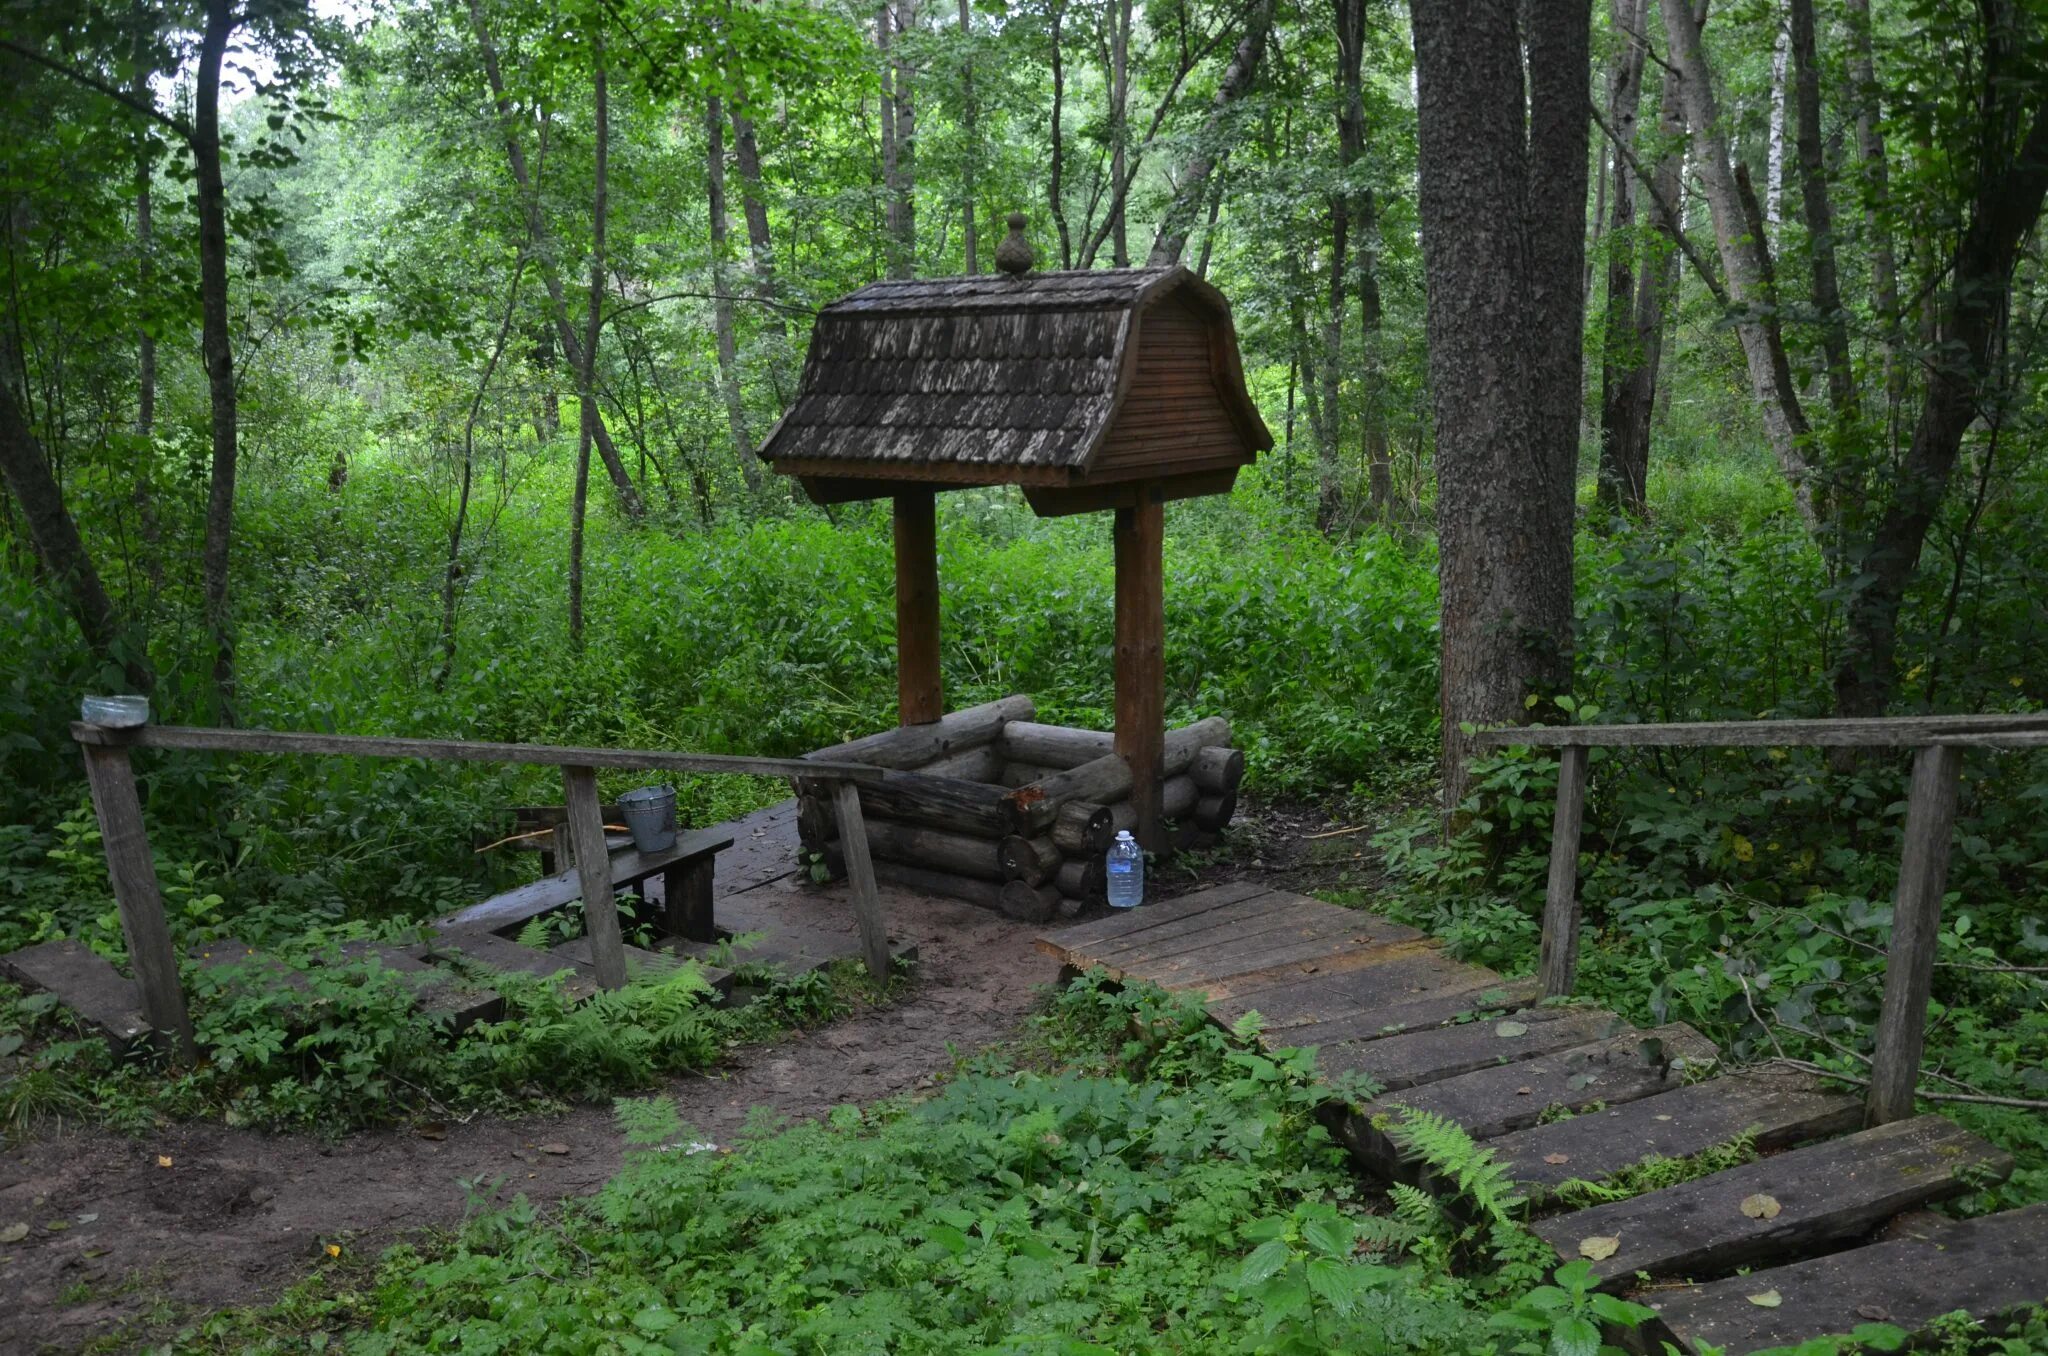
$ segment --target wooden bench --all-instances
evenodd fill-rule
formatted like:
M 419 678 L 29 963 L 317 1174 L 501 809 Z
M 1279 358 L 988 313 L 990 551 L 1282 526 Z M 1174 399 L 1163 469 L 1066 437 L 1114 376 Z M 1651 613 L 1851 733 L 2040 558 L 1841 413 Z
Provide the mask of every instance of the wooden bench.
M 709 943 L 717 940 L 713 914 L 713 879 L 716 853 L 732 846 L 735 839 L 726 828 L 682 832 L 670 848 L 650 854 L 630 848 L 610 854 L 610 874 L 614 889 L 640 884 L 657 875 L 662 877 L 665 933 L 695 942 Z M 442 934 L 485 933 L 512 937 L 530 921 L 582 899 L 580 875 L 573 867 L 497 895 L 437 920 L 435 927 Z

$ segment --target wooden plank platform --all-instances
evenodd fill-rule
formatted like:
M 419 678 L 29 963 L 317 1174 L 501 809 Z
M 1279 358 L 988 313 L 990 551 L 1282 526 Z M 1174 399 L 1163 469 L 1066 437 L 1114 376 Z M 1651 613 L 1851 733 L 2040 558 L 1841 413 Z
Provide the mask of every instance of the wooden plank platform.
M 628 944 L 623 945 L 627 978 L 631 980 L 673 973 L 681 965 L 684 955 L 679 955 L 674 947 L 665 943 L 652 950 Z M 564 941 L 550 948 L 547 954 L 572 962 L 579 974 L 595 972 L 590 939 L 586 936 Z M 715 992 L 721 995 L 730 994 L 735 980 L 729 970 L 704 963 L 700 967 L 706 980 Z M 683 941 L 684 947 L 698 945 Z M 667 939 L 671 944 L 683 939 Z
M 481 1021 L 497 1021 L 505 1010 L 502 996 L 490 988 L 466 983 L 456 973 L 426 961 L 427 946 L 356 942 L 349 942 L 339 948 L 345 961 L 375 960 L 379 965 L 402 976 L 414 986 L 416 1008 L 458 1033 Z
M 1710 1345 L 1732 1356 L 1795 1344 L 1820 1335 L 1848 1334 L 1861 1324 L 1888 1323 L 1912 1332 L 1957 1309 L 1990 1321 L 2024 1306 L 2048 1302 L 2048 1281 L 2042 1270 L 2043 1239 L 2048 1237 L 2048 1202 L 1988 1216 L 1948 1223 L 1925 1237 L 1892 1240 L 1711 1283 L 1649 1293 L 1639 1297 L 1659 1314 L 1636 1335 L 1640 1350 L 1657 1351 L 1659 1341 L 1678 1343 L 1682 1351 L 1697 1352 Z M 1757 1305 L 1750 1297 L 1774 1295 L 1778 1303 Z
M 1560 1215 L 1534 1225 L 1535 1232 L 1556 1248 L 1562 1261 L 1581 1256 L 1581 1240 L 1597 1237 L 1619 1240 L 1615 1252 L 1592 1262 L 1595 1275 L 1609 1288 L 1638 1274 L 1710 1276 L 1862 1234 L 1899 1213 L 1961 1194 L 1969 1182 L 2001 1180 L 2011 1172 L 2012 1158 L 1944 1117 L 1924 1115 L 1787 1152 L 1633 1198 Z
M 443 933 L 475 931 L 505 935 L 515 933 L 529 921 L 560 909 L 582 898 L 580 875 L 573 868 L 509 890 L 443 917 L 434 926 Z M 674 844 L 658 853 L 643 853 L 631 848 L 611 855 L 611 877 L 616 887 L 638 882 L 699 857 L 724 851 L 736 841 L 727 826 L 681 833 Z
M 579 963 L 571 957 L 522 945 L 486 931 L 443 934 L 428 948 L 428 958 L 445 963 L 470 962 L 488 971 L 514 975 L 525 974 L 542 978 L 563 975 L 565 990 L 572 999 L 579 1000 L 599 991 L 593 966 L 586 961 Z
M 1531 1198 L 1543 1198 L 1568 1180 L 1600 1182 L 1651 1157 L 1686 1158 L 1750 1134 L 1759 1150 L 1770 1150 L 1853 1130 L 1863 1123 L 1861 1099 L 1824 1091 L 1814 1076 L 1786 1069 L 1764 1069 L 1741 1072 L 1672 1090 L 1652 1099 L 1637 1101 L 1514 1132 L 1489 1141 L 1494 1154 Z
M 1431 940 L 1392 921 L 1242 881 L 1049 932 L 1038 945 L 1070 966 L 1202 995 L 1212 1019 L 1229 1026 L 1256 1012 L 1264 1045 L 1315 1046 L 1323 1075 L 1359 1074 L 1386 1090 L 1362 1106 L 1333 1105 L 1330 1120 L 1363 1167 L 1389 1179 L 1425 1176 L 1402 1159 L 1387 1128 L 1417 1109 L 1445 1116 L 1487 1147 L 1538 1205 L 1573 1178 L 1600 1183 L 1651 1157 L 1688 1158 L 1747 1135 L 1768 1156 L 1663 1189 L 1540 1220 L 1533 1227 L 1566 1259 L 1580 1256 L 1583 1238 L 1619 1239 L 1596 1273 L 1620 1291 L 1652 1278 L 1634 1297 L 1662 1311 L 1635 1339 L 1643 1352 L 1721 1345 L 1732 1355 L 1846 1331 L 1879 1315 L 1910 1330 L 1958 1307 L 1986 1317 L 2048 1296 L 2048 1205 L 1961 1223 L 1916 1213 L 1912 1237 L 1852 1247 L 1881 1223 L 2011 1169 L 2006 1155 L 1937 1115 L 1861 1132 L 1862 1102 L 1785 1069 L 1719 1071 L 1716 1047 L 1682 1023 L 1642 1032 L 1597 1009 L 1538 1006 L 1536 986 L 1451 959 Z M 1681 1284 L 1752 1264 L 1772 1269 L 1704 1285 Z M 1762 1307 L 1749 1298 L 1775 1286 L 1783 1303 Z
M 102 1034 L 119 1055 L 150 1036 L 150 1026 L 140 1013 L 140 999 L 134 982 L 121 974 L 112 964 L 76 940 L 62 939 L 41 943 L 0 956 L 0 973 L 20 984 L 52 994 L 88 1026 Z

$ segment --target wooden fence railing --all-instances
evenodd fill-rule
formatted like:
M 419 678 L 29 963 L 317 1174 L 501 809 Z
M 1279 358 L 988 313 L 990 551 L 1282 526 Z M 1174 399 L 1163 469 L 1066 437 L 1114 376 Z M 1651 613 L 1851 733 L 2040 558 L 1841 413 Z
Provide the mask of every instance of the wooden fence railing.
M 561 766 L 569 827 L 598 984 L 614 989 L 625 982 L 624 952 L 595 775 L 598 768 L 788 777 L 830 785 L 843 844 L 864 960 L 878 980 L 888 973 L 889 949 L 855 783 L 882 779 L 883 770 L 862 764 L 657 751 L 165 726 L 119 729 L 75 722 L 71 734 L 82 749 L 111 879 L 145 1019 L 185 1058 L 193 1052 L 192 1030 L 129 757 L 134 748 L 252 754 L 302 754 Z
M 1963 715 L 1947 716 L 1513 728 L 1480 732 L 1473 741 L 1483 747 L 1558 747 L 1560 763 L 1539 966 L 1545 996 L 1566 996 L 1575 982 L 1580 916 L 1576 871 L 1591 747 L 1837 747 L 1914 748 L 1915 752 L 1882 1003 L 1867 1097 L 1867 1119 L 1873 1126 L 1913 1115 L 1958 796 L 1962 751 L 1968 747 L 2048 748 L 2048 715 Z

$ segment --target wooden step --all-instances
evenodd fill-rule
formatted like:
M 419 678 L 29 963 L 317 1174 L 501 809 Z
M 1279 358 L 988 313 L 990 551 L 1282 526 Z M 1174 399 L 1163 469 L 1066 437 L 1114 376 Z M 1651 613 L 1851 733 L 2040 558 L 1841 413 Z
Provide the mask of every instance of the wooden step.
M 1378 964 L 1384 952 L 1402 947 L 1436 949 L 1434 941 L 1407 935 L 1413 931 L 1335 906 L 1318 904 L 1314 910 L 1297 913 L 1271 928 L 1244 932 L 1228 928 L 1198 948 L 1160 957 L 1147 953 L 1115 958 L 1109 963 L 1170 990 L 1205 988 L 1215 997 L 1253 992 L 1250 976 L 1267 976 L 1289 967 L 1301 973 L 1290 977 L 1345 972 Z
M 1371 1079 L 1383 1091 L 1394 1092 L 1579 1046 L 1628 1027 L 1621 1019 L 1600 1009 L 1534 1009 L 1508 1017 L 1322 1046 L 1316 1064 L 1325 1075 L 1356 1073 Z
M 1619 1239 L 1616 1251 L 1593 1262 L 1593 1271 L 1609 1289 L 1642 1272 L 1654 1276 L 1714 1275 L 1770 1259 L 1796 1256 L 1830 1242 L 1859 1235 L 1902 1211 L 1962 1194 L 1971 1184 L 2004 1178 L 2012 1169 L 2011 1156 L 1939 1115 L 1924 1115 L 1780 1154 L 1638 1197 L 1556 1216 L 1532 1226 L 1566 1260 L 1581 1256 L 1583 1239 Z
M 1223 908 L 1272 892 L 1264 885 L 1240 880 L 1132 909 L 1113 912 L 1110 916 L 1043 935 L 1035 940 L 1039 949 L 1078 969 L 1088 968 L 1100 944 L 1215 909 Z
M 1375 1039 L 1406 1032 L 1491 1018 L 1497 1019 L 1535 1004 L 1541 998 L 1540 987 L 1534 980 L 1498 981 L 1476 991 L 1438 992 L 1388 1006 L 1349 1012 L 1319 1021 L 1312 1012 L 1299 1014 L 1295 1020 L 1271 1026 L 1269 1044 L 1326 1046 L 1348 1041 Z M 1250 1000 L 1233 999 L 1210 1005 L 1212 1014 L 1221 1017 L 1221 1010 L 1249 1004 Z M 1319 983 L 1335 983 L 1339 977 L 1324 977 Z
M 450 970 L 426 961 L 426 944 L 398 944 L 357 941 L 342 944 L 340 951 L 344 960 L 353 963 L 372 961 L 401 976 L 414 988 L 417 1010 L 458 1034 L 478 1022 L 500 1020 L 505 1004 L 497 991 L 464 982 Z
M 426 956 L 438 962 L 470 962 L 487 970 L 508 974 L 526 974 L 544 978 L 562 974 L 565 990 L 572 1000 L 580 1000 L 598 992 L 594 969 L 587 964 L 579 966 L 572 959 L 509 941 L 489 932 L 442 933 L 427 949 Z
M 1551 1111 L 1576 1111 L 1597 1103 L 1614 1106 L 1666 1092 L 1682 1085 L 1686 1069 L 1711 1065 L 1718 1056 L 1713 1044 L 1687 1025 L 1674 1024 L 1648 1031 L 1629 1030 L 1614 1037 L 1513 1064 L 1481 1070 L 1379 1098 L 1342 1116 L 1339 1134 L 1365 1165 L 1384 1176 L 1402 1178 L 1413 1172 L 1375 1120 L 1397 1117 L 1405 1108 L 1440 1114 L 1463 1128 L 1474 1140 L 1488 1140 L 1534 1124 Z
M 821 969 L 843 960 L 859 960 L 862 955 L 858 933 L 850 929 L 835 929 L 783 918 L 762 933 L 757 941 L 732 948 L 732 964 L 770 967 L 786 980 Z M 917 943 L 891 938 L 888 944 L 892 960 L 915 962 L 919 956 Z
M 1665 1340 L 1690 1353 L 1713 1346 L 1732 1356 L 1797 1344 L 1819 1336 L 1845 1334 L 1866 1323 L 1888 1323 L 1913 1333 L 1924 1329 L 1937 1317 L 1961 1309 L 1987 1322 L 2048 1299 L 2048 1202 L 1964 1221 L 1949 1221 L 1926 1236 L 1888 1241 L 1706 1284 L 1649 1292 L 1637 1297 L 1659 1313 L 1635 1335 L 1643 1350 L 1658 1351 Z M 1757 1295 L 1776 1302 L 1756 1303 Z
M 1769 1150 L 1855 1130 L 1863 1121 L 1863 1107 L 1859 1098 L 1823 1091 L 1820 1079 L 1788 1069 L 1761 1069 L 1734 1074 L 1679 1088 L 1655 1097 L 1524 1129 L 1490 1141 L 1490 1147 L 1530 1199 L 1541 1200 L 1566 1180 L 1601 1181 L 1650 1157 L 1686 1158 L 1752 1131 L 1758 1149 Z
M 116 1054 L 122 1054 L 150 1037 L 151 1028 L 140 1012 L 140 999 L 133 981 L 122 975 L 113 964 L 76 940 L 62 939 L 40 943 L 0 956 L 0 972 L 15 982 L 50 993 L 89 1027 L 103 1035 Z
M 1490 972 L 1457 962 L 1434 950 L 1386 950 L 1373 951 L 1377 963 L 1365 968 L 1302 977 L 1290 983 L 1210 1000 L 1208 1011 L 1227 1026 L 1235 1023 L 1245 1012 L 1258 1011 L 1268 1030 L 1342 1018 L 1378 1025 L 1394 1025 L 1418 1003 L 1448 1001 L 1446 1011 L 1462 1010 L 1475 995 L 1502 988 L 1502 981 Z

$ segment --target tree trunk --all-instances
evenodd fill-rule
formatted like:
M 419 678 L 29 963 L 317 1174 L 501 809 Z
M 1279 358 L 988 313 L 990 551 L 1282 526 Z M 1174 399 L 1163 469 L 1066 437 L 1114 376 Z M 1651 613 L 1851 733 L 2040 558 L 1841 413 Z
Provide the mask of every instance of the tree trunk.
M 1627 150 L 1635 144 L 1646 48 L 1647 0 L 1610 0 L 1613 27 L 1627 35 L 1610 71 L 1606 122 L 1615 140 L 1609 158 L 1612 184 L 1601 388 L 1602 392 L 1598 500 L 1605 507 L 1639 514 L 1644 509 L 1645 485 L 1634 454 L 1640 439 L 1630 424 L 1638 410 L 1632 386 L 1644 357 L 1640 350 L 1640 336 L 1632 323 L 1635 304 L 1635 185 L 1627 163 Z
M 881 122 L 886 234 L 888 241 L 890 277 L 905 278 L 915 277 L 915 120 L 913 75 L 910 65 L 896 54 L 895 34 L 908 30 L 915 22 L 915 0 L 885 0 L 877 15 L 877 44 L 882 60 Z
M 1625 372 L 1620 389 L 1625 409 L 1616 416 L 1613 437 L 1602 444 L 1601 489 L 1604 500 L 1611 484 L 1616 508 L 1636 515 L 1647 511 L 1647 477 L 1652 426 L 1654 422 L 1666 328 L 1665 300 L 1678 295 L 1682 223 L 1672 213 L 1681 200 L 1684 122 L 1680 76 L 1668 70 L 1663 73 L 1659 117 L 1659 144 L 1665 148 L 1651 174 L 1647 218 L 1664 241 L 1660 249 L 1644 251 L 1633 311 L 1633 365 Z
M 1571 682 L 1573 500 L 1577 453 L 1585 232 L 1590 21 L 1584 0 L 1527 0 L 1527 34 L 1518 31 L 1517 7 L 1480 0 L 1415 0 L 1412 9 L 1417 75 L 1421 222 L 1432 391 L 1435 405 L 1441 612 L 1441 694 L 1446 805 L 1463 798 L 1467 744 L 1460 725 L 1526 721 L 1534 699 L 1564 694 Z
M 154 490 L 155 453 L 153 444 L 157 387 L 157 344 L 147 323 L 137 333 L 137 406 L 135 432 L 140 460 L 133 497 L 143 552 L 143 570 L 154 594 L 160 594 L 164 584 L 160 523 Z M 154 288 L 153 246 L 153 149 L 147 125 L 137 128 L 133 187 L 135 224 L 137 297 L 145 308 L 151 306 Z M 149 10 L 137 3 L 130 96 L 139 104 L 154 106 L 149 81 L 153 73 L 149 49 L 151 34 Z
M 1207 117 L 1194 145 L 1199 148 L 1187 162 L 1146 263 L 1154 267 L 1181 262 L 1191 227 L 1209 194 L 1210 181 L 1221 155 L 1208 149 L 1220 144 L 1222 128 L 1234 105 L 1252 90 L 1267 44 L 1275 12 L 1274 0 L 1256 0 L 1246 17 L 1246 28 L 1220 80 Z M 1116 248 L 1119 267 L 1127 262 L 1124 228 L 1119 217 Z M 1123 182 L 1122 141 L 1119 136 L 1114 182 Z M 1338 0 L 1339 5 L 1356 4 L 1361 0 Z
M 1129 91 L 1129 48 L 1133 17 L 1133 0 L 1112 0 L 1111 9 L 1110 133 L 1111 137 L 1111 183 L 1114 189 L 1109 208 L 1114 267 L 1129 267 L 1127 196 L 1127 146 Z
M 109 596 L 53 476 L 46 454 L 7 382 L 0 379 L 0 475 L 21 510 L 32 549 L 69 610 L 92 654 L 103 663 L 121 668 L 132 691 L 146 695 L 154 690 L 154 675 L 140 637 L 132 633 Z
M 1767 136 L 1767 177 L 1764 219 L 1773 232 L 1781 222 L 1784 178 L 1787 87 L 1786 79 L 1788 46 L 1788 36 L 1784 27 L 1778 26 L 1774 42 L 1771 71 L 1770 112 Z M 1775 25 L 1776 17 L 1774 12 L 1771 17 Z
M 1847 612 L 1843 655 L 1835 675 L 1837 712 L 1845 717 L 1883 715 L 1897 689 L 1897 622 L 1904 594 L 1951 478 L 1964 434 L 1983 411 L 2005 343 L 2013 270 L 2022 245 L 2040 215 L 2048 183 L 2048 106 L 2037 82 L 2020 79 L 2023 29 L 2010 0 L 1994 0 L 1986 6 L 1987 34 L 1978 104 L 1980 116 L 1976 171 L 1966 226 L 1951 255 L 1947 288 L 1939 295 L 1935 341 L 1929 352 L 1926 398 L 1886 506 L 1859 552 Z
M 765 322 L 778 338 L 786 337 L 786 325 L 782 312 L 773 304 L 779 300 L 770 227 L 762 184 L 762 168 L 754 122 L 736 103 L 731 113 L 735 158 L 742 182 L 742 202 L 749 240 L 750 270 L 756 294 L 769 305 L 762 307 Z
M 1821 96 L 1813 0 L 1789 0 L 1791 50 L 1794 69 L 1795 144 L 1798 158 L 1802 209 L 1806 230 L 1814 304 L 1818 316 L 1832 411 L 1843 425 L 1853 424 L 1857 417 L 1857 399 L 1850 357 L 1847 325 L 1840 292 L 1821 121 Z
M 475 460 L 475 435 L 487 391 L 505 351 L 516 316 L 518 297 L 526 260 L 523 252 L 517 262 L 508 292 L 504 315 L 492 350 L 475 389 L 466 416 L 463 437 L 463 453 L 456 513 L 450 529 L 442 584 L 440 638 L 442 658 L 433 682 L 436 690 L 444 690 L 452 674 L 457 650 L 457 617 L 464 575 L 460 556 L 472 497 Z
M 1844 0 L 1849 37 L 1848 60 L 1855 101 L 1858 156 L 1862 171 L 1862 195 L 1873 304 L 1880 333 L 1888 405 L 1895 410 L 1904 390 L 1904 373 L 1897 354 L 1900 313 L 1894 248 L 1890 222 L 1888 171 L 1881 115 L 1881 100 L 1875 77 L 1868 0 Z
M 724 118 L 718 95 L 708 96 L 706 117 L 709 232 L 715 334 L 720 392 L 736 457 L 750 492 L 759 490 L 761 476 L 746 418 L 738 370 L 734 307 L 729 297 L 725 265 L 728 243 L 723 134 Z
M 1064 158 L 1063 107 L 1065 87 L 1061 29 L 1064 15 L 1065 0 L 1052 0 L 1050 7 L 1050 63 L 1052 79 L 1052 98 L 1050 120 L 1050 164 L 1048 170 L 1048 205 L 1058 233 L 1062 269 L 1072 269 L 1074 260 L 1072 236 L 1066 214 L 1063 193 Z
M 974 89 L 972 57 L 963 57 L 961 73 L 963 110 L 963 129 L 966 146 L 963 157 L 962 212 L 963 220 L 964 272 L 970 276 L 979 273 L 976 213 L 976 171 L 979 155 L 977 136 L 977 108 Z M 973 37 L 970 0 L 959 0 L 958 11 L 959 32 L 964 42 L 970 45 Z
M 228 249 L 219 111 L 220 75 L 227 44 L 240 19 L 232 0 L 206 0 L 205 22 L 195 80 L 193 138 L 195 188 L 199 233 L 202 353 L 210 394 L 212 459 L 202 552 L 203 612 L 213 650 L 212 679 L 216 722 L 225 726 L 235 722 L 235 680 L 233 638 L 229 606 L 229 574 L 238 453 L 237 400 L 229 310 Z
M 644 504 L 614 444 L 598 406 L 594 383 L 595 363 L 580 340 L 571 321 L 557 247 L 548 231 L 519 137 L 518 116 L 507 95 L 498 58 L 478 0 L 469 0 L 469 11 L 506 150 L 509 168 L 523 204 L 529 246 L 540 262 L 542 279 L 549 296 L 557 342 L 578 383 L 579 406 L 591 411 L 590 434 L 611 479 L 622 509 L 635 521 L 644 516 Z
M 1803 447 L 1809 431 L 1795 391 L 1778 379 L 1783 354 L 1775 352 L 1766 322 L 1758 317 L 1770 314 L 1764 239 L 1750 230 L 1720 124 L 1717 102 L 1690 0 L 1661 0 L 1672 61 L 1680 73 L 1694 163 L 1707 199 L 1726 280 L 1726 288 L 1754 392 L 1773 454 L 1793 490 L 1800 517 L 1817 538 L 1823 534 L 1823 520 L 1816 497 L 1815 473 Z

